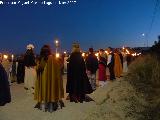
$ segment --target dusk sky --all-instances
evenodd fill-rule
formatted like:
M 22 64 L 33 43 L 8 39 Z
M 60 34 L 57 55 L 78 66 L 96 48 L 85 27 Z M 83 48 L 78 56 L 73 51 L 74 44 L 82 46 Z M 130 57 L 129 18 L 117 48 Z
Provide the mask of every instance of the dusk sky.
M 70 50 L 73 42 L 78 41 L 82 49 L 85 50 L 92 46 L 96 49 L 101 48 L 106 48 L 109 46 L 114 47 L 131 46 L 129 47 L 147 46 L 147 38 L 149 41 L 149 46 L 151 46 L 160 34 L 160 4 L 157 8 L 157 10 L 151 31 L 146 38 L 146 34 L 148 33 L 153 16 L 156 0 L 77 0 L 76 4 L 64 5 L 59 5 L 57 4 L 49 6 L 45 5 L 24 5 L 26 6 L 18 5 L 0 5 L 0 52 L 9 51 L 15 53 L 20 53 L 26 51 L 26 45 L 30 43 L 34 44 L 36 53 L 38 53 L 41 47 L 45 44 L 50 44 L 54 50 L 53 42 L 57 37 L 60 41 L 62 50 Z M 143 32 L 145 36 L 142 36 Z

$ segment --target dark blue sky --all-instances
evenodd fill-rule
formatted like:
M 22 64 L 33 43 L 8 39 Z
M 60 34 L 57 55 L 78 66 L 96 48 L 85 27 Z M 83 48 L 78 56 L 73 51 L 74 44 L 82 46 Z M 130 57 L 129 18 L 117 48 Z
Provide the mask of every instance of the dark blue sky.
M 74 41 L 79 41 L 80 45 L 83 50 L 87 50 L 91 45 L 96 49 L 101 48 L 105 48 L 109 46 L 116 47 L 120 47 L 124 45 L 133 47 L 142 46 L 146 45 L 146 39 L 142 35 L 142 33 L 147 33 L 149 29 L 151 22 L 153 14 L 155 2 L 157 0 L 77 0 L 77 4 L 67 5 L 56 5 L 48 6 L 38 5 L 40 6 L 32 5 L 26 6 L 4 5 L 0 5 L 0 51 L 9 51 L 14 53 L 16 52 L 20 53 L 25 51 L 26 45 L 30 43 L 34 44 L 36 48 L 36 52 L 39 52 L 40 48 L 45 44 L 50 44 L 53 48 L 53 42 L 55 38 L 59 38 L 62 50 L 70 50 L 71 46 Z M 160 33 L 160 17 L 159 10 L 158 8 L 151 32 L 148 37 L 149 45 L 152 45 L 155 40 L 157 40 L 157 37 Z

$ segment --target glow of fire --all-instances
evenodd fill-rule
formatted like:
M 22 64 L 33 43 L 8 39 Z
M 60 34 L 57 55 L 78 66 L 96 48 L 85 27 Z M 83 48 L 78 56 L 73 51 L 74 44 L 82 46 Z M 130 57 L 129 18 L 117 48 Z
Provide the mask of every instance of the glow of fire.
M 106 54 L 109 54 L 108 51 L 105 51 Z
M 57 44 L 60 42 L 57 40 L 54 42 Z
M 127 54 L 130 54 L 130 52 L 126 49 Z
M 95 56 L 98 57 L 99 55 L 99 53 L 95 53 Z
M 58 53 L 56 53 L 56 58 L 59 58 L 60 56 L 60 54 Z
M 8 59 L 8 55 L 3 55 L 4 59 Z
M 83 58 L 85 55 L 85 53 L 82 53 Z
M 132 56 L 137 56 L 138 54 L 137 53 L 133 53 Z

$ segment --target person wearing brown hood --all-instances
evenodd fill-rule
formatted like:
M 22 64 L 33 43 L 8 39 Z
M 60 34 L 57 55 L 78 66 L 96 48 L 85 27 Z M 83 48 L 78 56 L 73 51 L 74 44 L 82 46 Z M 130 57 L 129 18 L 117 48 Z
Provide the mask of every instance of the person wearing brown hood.
M 35 83 L 35 91 L 34 98 L 37 102 L 36 106 L 34 107 L 39 109 L 41 109 L 40 110 L 52 112 L 58 110 L 56 109 L 64 107 L 64 102 L 63 104 L 62 98 L 64 97 L 64 93 L 62 75 L 61 70 L 62 64 L 61 62 L 55 55 L 51 54 L 51 50 L 49 45 L 44 45 L 41 49 L 39 61 L 37 63 L 37 68 L 36 66 L 37 74 L 37 79 Z
M 121 59 L 120 58 L 118 49 L 115 49 L 114 52 L 114 59 L 115 57 L 114 64 L 114 69 L 115 77 L 116 77 L 120 78 L 122 74 L 123 71 L 122 66 Z

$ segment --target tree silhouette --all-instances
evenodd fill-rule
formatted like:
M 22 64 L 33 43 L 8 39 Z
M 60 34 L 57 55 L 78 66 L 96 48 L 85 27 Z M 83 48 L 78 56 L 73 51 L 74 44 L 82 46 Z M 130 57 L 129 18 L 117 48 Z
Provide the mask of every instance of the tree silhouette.
M 152 46 L 150 50 L 152 51 L 150 52 L 157 54 L 159 57 L 160 55 L 160 34 L 158 37 L 158 41 L 154 41 L 154 45 Z

